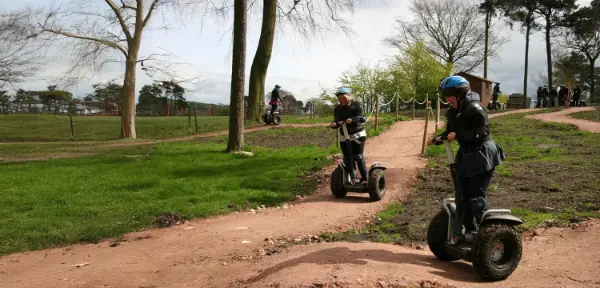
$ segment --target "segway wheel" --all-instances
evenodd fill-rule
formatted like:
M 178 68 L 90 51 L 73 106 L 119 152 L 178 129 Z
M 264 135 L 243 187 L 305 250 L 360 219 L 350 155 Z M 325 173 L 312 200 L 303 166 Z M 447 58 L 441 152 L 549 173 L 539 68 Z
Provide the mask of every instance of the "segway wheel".
M 370 199 L 374 201 L 378 201 L 384 198 L 386 188 L 386 184 L 385 171 L 381 169 L 373 169 L 369 176 L 368 188 Z
M 281 119 L 278 115 L 274 115 L 273 119 L 272 121 L 274 125 L 279 125 L 281 123 Z
M 447 238 L 448 228 L 448 224 L 449 216 L 445 210 L 441 210 L 434 216 L 429 225 L 427 235 L 427 241 L 429 248 L 435 256 L 439 259 L 443 261 L 455 261 L 461 259 L 447 252 L 445 245 Z
M 330 188 L 333 195 L 337 198 L 342 198 L 346 196 L 347 192 L 344 186 L 343 187 L 343 182 L 344 172 L 342 168 L 338 167 L 333 171 L 333 172 L 331 176 L 330 183 Z
M 269 117 L 266 113 L 265 115 L 264 113 L 263 118 L 264 123 L 268 125 L 269 123 Z
M 519 264 L 522 254 L 522 247 L 521 236 L 514 227 L 500 224 L 492 224 L 481 228 L 476 238 L 473 250 L 473 265 L 478 274 L 488 281 L 496 281 L 505 279 L 512 274 Z

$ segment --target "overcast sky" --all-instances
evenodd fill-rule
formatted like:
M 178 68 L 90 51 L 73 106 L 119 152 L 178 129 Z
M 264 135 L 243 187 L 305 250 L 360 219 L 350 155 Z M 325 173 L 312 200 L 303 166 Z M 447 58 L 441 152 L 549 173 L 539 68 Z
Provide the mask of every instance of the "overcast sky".
M 411 19 L 408 0 L 370 0 L 365 3 L 357 6 L 353 15 L 346 18 L 356 34 L 349 38 L 338 31 L 325 34 L 306 43 L 288 29 L 277 33 L 266 82 L 267 92 L 276 84 L 294 93 L 299 100 L 304 100 L 318 95 L 321 88 L 332 89 L 336 87 L 339 76 L 362 60 L 373 64 L 399 52 L 382 44 L 382 39 L 395 33 L 395 18 Z M 177 25 L 177 29 L 146 31 L 142 44 L 141 57 L 164 49 L 178 57 L 172 61 L 190 64 L 181 67 L 180 74 L 186 76 L 200 75 L 202 82 L 185 94 L 188 100 L 211 103 L 229 104 L 231 60 L 231 43 L 230 21 L 226 22 L 206 16 L 201 26 L 200 21 L 186 21 L 185 26 Z M 489 59 L 488 78 L 501 83 L 501 90 L 506 94 L 522 92 L 525 42 L 523 34 L 519 30 L 511 31 L 508 27 L 498 24 L 496 29 L 511 39 L 500 49 L 498 59 Z M 546 72 L 545 46 L 543 32 L 538 32 L 532 36 L 530 45 L 529 72 L 529 93 L 534 93 L 538 86 L 539 75 Z M 121 76 L 123 68 L 120 64 L 112 64 L 90 80 L 84 79 L 70 89 L 79 98 L 92 91 L 91 84 Z M 248 47 L 246 72 L 248 76 L 260 33 L 260 18 L 255 14 L 250 18 L 247 43 Z M 1 1 L 0 10 L 16 9 L 27 3 L 38 5 L 52 2 L 49 0 L 30 0 L 26 1 Z M 43 89 L 50 84 L 47 80 L 37 80 L 35 78 L 18 86 L 28 90 Z M 62 62 L 54 63 L 39 73 L 47 76 L 56 74 L 62 68 L 67 67 L 69 59 L 63 58 Z M 138 70 L 137 90 L 152 81 L 142 71 Z M 588 5 L 591 0 L 578 0 L 578 5 Z M 153 20 L 161 21 L 158 17 Z

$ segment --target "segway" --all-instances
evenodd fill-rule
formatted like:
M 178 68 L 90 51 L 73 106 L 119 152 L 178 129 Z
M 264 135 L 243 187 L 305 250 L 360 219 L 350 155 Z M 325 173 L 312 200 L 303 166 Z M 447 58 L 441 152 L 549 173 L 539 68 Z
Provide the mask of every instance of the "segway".
M 279 115 L 279 111 L 272 112 L 269 110 L 267 110 L 263 116 L 263 120 L 265 123 L 265 124 L 269 125 L 271 124 L 278 125 L 281 123 L 281 119 Z
M 353 179 L 355 179 L 355 175 L 351 175 L 349 167 L 346 167 L 342 160 L 339 160 L 336 167 L 331 176 L 330 186 L 332 194 L 337 198 L 344 198 L 348 192 L 363 193 L 368 193 L 372 201 L 378 201 L 384 198 L 386 184 L 385 173 L 386 167 L 377 162 L 373 162 L 368 172 L 367 184 L 355 183 Z M 350 143 L 351 141 L 345 122 L 338 122 L 338 126 L 340 126 L 344 134 L 344 144 L 348 150 L 354 167 L 353 171 L 357 171 Z M 364 116 L 361 121 L 365 121 Z
M 469 207 L 463 207 L 462 201 L 455 202 L 455 199 L 462 199 L 462 190 L 457 176 L 454 158 L 450 142 L 447 137 L 443 138 L 450 163 L 450 169 L 454 186 L 455 198 L 447 198 L 443 200 L 442 210 L 436 214 L 429 224 L 427 235 L 427 240 L 429 248 L 438 259 L 445 261 L 454 261 L 460 259 L 471 262 L 476 272 L 486 280 L 491 281 L 503 280 L 512 274 L 519 264 L 522 254 L 522 243 L 521 236 L 515 227 L 523 223 L 522 220 L 512 215 L 510 209 L 491 209 L 486 211 L 478 222 L 478 229 L 475 235 L 470 233 L 473 241 L 456 242 L 456 237 L 465 236 L 463 225 L 464 211 Z

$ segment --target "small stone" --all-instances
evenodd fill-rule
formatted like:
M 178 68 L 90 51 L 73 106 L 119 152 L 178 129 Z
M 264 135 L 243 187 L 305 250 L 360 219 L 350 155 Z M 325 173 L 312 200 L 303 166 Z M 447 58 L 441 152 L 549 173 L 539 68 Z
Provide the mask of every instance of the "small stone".
M 289 208 L 287 204 L 284 204 L 280 207 L 283 209 L 288 209 Z
M 297 200 L 301 200 L 304 198 L 302 196 L 298 195 L 296 195 L 295 198 Z
M 295 237 L 294 242 L 297 243 L 301 242 L 302 239 L 300 238 L 296 238 Z
M 119 242 L 115 242 L 117 241 L 113 242 L 110 244 L 110 247 L 116 247 L 120 245 Z
M 259 256 L 265 256 L 267 255 L 267 251 L 264 249 L 260 248 L 258 251 Z
M 89 263 L 82 263 L 74 265 L 74 267 L 79 268 L 90 265 Z
M 233 152 L 235 154 L 248 156 L 246 157 L 253 157 L 254 155 L 254 153 L 246 151 L 237 151 Z
M 251 241 L 245 240 L 241 241 L 242 244 L 246 244 L 251 243 Z
M 320 240 L 319 236 L 315 235 L 314 235 L 310 238 L 314 241 L 319 241 Z
M 543 234 L 542 233 L 547 229 L 543 228 L 538 228 L 534 230 L 534 234 L 535 236 L 539 236 Z
M 388 286 L 386 282 L 384 281 L 378 281 L 379 287 L 383 288 L 387 288 Z
M 222 265 L 225 266 L 228 264 L 225 262 L 223 262 Z
M 424 250 L 424 247 L 421 245 L 416 245 L 416 249 L 419 250 Z

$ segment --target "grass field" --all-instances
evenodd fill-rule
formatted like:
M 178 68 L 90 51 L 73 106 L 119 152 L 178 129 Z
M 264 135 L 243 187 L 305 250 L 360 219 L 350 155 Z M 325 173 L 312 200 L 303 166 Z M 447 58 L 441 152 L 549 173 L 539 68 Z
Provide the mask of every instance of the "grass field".
M 71 134 L 69 116 L 42 115 L 18 114 L 16 115 L 0 115 L 0 142 L 44 142 L 71 141 Z M 193 116 L 191 120 L 191 133 L 187 117 L 177 116 L 168 117 L 136 117 L 136 130 L 138 139 L 164 139 L 191 135 L 196 134 Z M 120 123 L 120 117 L 110 116 L 75 116 L 73 120 L 76 141 L 106 141 L 119 139 Z M 228 116 L 203 116 L 197 117 L 198 133 L 221 131 L 228 129 Z M 319 117 L 311 119 L 304 115 L 285 115 L 281 117 L 283 123 L 294 124 L 315 124 L 331 122 L 331 117 Z M 381 118 L 391 118 L 393 114 L 382 114 Z M 247 127 L 265 124 L 257 123 L 250 123 Z
M 597 122 L 600 122 L 600 107 L 597 107 L 597 109 L 592 111 L 586 111 L 574 113 L 570 115 L 571 117 L 581 119 Z
M 521 229 L 529 229 L 542 225 L 563 225 L 581 220 L 587 217 L 600 217 L 600 180 L 598 176 L 600 164 L 600 137 L 596 134 L 576 130 L 572 125 L 547 123 L 524 118 L 524 114 L 514 114 L 491 119 L 492 138 L 504 149 L 508 156 L 507 160 L 498 167 L 488 193 L 488 200 L 491 208 L 511 208 L 513 213 L 526 221 Z M 399 243 L 404 244 L 425 241 L 427 228 L 430 220 L 440 209 L 441 200 L 452 195 L 453 191 L 444 145 L 428 147 L 428 167 L 418 173 L 418 182 L 407 202 L 391 205 L 387 210 L 380 213 L 373 224 L 362 230 L 332 235 L 323 235 L 334 240 L 368 239 L 375 241 Z
M 69 159 L 15 163 L 0 163 L 3 187 L 0 200 L 0 255 L 81 242 L 90 242 L 153 226 L 157 216 L 173 211 L 187 218 L 202 217 L 263 205 L 272 206 L 291 199 L 296 195 L 313 193 L 317 179 L 312 174 L 331 162 L 328 156 L 340 151 L 335 146 L 335 131 L 325 127 L 285 128 L 255 132 L 245 134 L 246 150 L 256 154 L 252 157 L 224 153 L 226 137 L 199 138 L 193 141 L 140 145 L 100 151 L 95 155 Z M 63 143 L 34 143 L 43 146 L 46 152 L 69 151 L 73 149 L 90 149 L 89 144 Z M 394 123 L 393 117 L 381 118 L 381 131 Z M 19 151 L 24 144 L 1 144 L 6 150 Z M 377 134 L 369 124 L 372 134 Z

